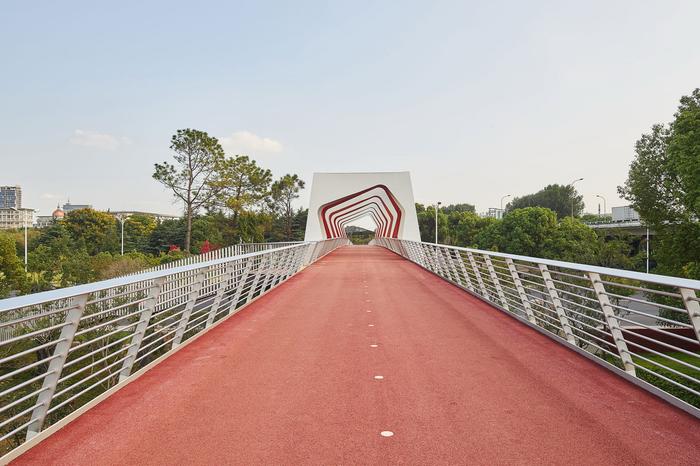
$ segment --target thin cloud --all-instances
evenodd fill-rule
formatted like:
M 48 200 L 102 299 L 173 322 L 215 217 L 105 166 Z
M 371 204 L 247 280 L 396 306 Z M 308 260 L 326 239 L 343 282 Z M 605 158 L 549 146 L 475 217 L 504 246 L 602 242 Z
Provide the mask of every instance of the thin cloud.
M 259 136 L 249 131 L 236 131 L 231 136 L 219 138 L 221 145 L 229 152 L 237 154 L 240 153 L 278 153 L 283 151 L 284 147 L 279 141 L 269 138 Z
M 130 139 L 123 137 L 118 137 L 105 133 L 101 133 L 79 129 L 76 129 L 69 141 L 72 144 L 80 146 L 103 150 L 107 150 L 112 151 L 118 149 L 120 146 L 130 144 Z

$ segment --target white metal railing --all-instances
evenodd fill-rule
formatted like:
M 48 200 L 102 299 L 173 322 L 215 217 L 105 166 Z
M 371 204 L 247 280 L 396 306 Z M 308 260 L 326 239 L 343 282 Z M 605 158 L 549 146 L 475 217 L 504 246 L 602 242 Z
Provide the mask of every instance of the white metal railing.
M 537 329 L 611 369 L 696 416 L 700 416 L 700 281 L 642 273 L 480 250 L 393 239 L 377 238 L 372 243 L 389 249 L 453 283 Z
M 239 255 L 262 251 L 302 243 L 298 241 L 292 242 L 280 242 L 258 243 L 243 243 L 232 245 L 207 252 L 202 254 L 192 255 L 170 262 L 143 270 L 135 273 L 141 273 L 149 271 L 163 270 L 177 266 L 189 265 L 206 261 L 231 257 Z
M 0 328 L 13 328 L 13 337 L 0 341 L 0 453 L 5 453 L 17 447 L 110 389 L 129 380 L 135 372 L 168 355 L 188 339 L 201 333 L 293 275 L 306 265 L 349 241 L 345 238 L 316 242 L 307 242 L 268 248 L 261 251 L 198 261 L 194 263 L 144 272 L 125 277 L 7 299 L 0 301 Z

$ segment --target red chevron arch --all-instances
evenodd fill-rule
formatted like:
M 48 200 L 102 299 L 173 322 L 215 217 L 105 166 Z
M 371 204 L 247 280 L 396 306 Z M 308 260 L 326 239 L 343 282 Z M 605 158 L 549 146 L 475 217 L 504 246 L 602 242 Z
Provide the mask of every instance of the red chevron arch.
M 318 214 L 326 238 L 346 237 L 344 226 L 351 221 L 366 216 L 371 217 L 377 227 L 375 234 L 379 237 L 397 238 L 402 227 L 403 209 L 389 188 L 382 184 L 378 184 L 329 202 L 320 206 Z

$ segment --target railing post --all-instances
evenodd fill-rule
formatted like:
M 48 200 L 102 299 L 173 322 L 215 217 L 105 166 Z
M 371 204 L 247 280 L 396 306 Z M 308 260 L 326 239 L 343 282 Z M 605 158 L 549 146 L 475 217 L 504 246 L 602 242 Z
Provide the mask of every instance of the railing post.
M 423 244 L 422 245 L 423 252 L 426 258 L 426 265 L 428 269 L 436 273 L 438 272 L 438 270 L 436 264 L 435 264 L 432 252 L 432 246 Z
M 491 259 L 489 255 L 485 254 L 484 259 L 492 281 L 495 287 L 503 308 L 509 311 L 509 305 L 504 292 L 501 285 L 500 280 L 496 272 Z
M 173 340 L 172 348 L 174 348 L 180 344 L 189 321 L 190 316 L 195 305 L 201 289 L 202 288 L 209 268 L 205 267 L 200 270 L 197 274 L 191 290 L 189 294 L 187 302 L 176 331 Z
M 232 311 L 235 310 L 241 297 L 244 288 L 247 281 L 254 258 L 255 257 L 250 257 L 245 261 L 245 265 L 243 270 L 241 273 L 241 277 L 236 280 L 236 290 L 232 299 L 228 310 L 227 315 L 231 314 Z
M 693 289 L 685 288 L 678 288 L 689 316 L 690 321 L 694 329 L 697 338 L 700 342 L 700 302 L 698 302 L 696 294 Z
M 89 295 L 86 294 L 75 297 L 75 304 L 67 312 L 65 322 L 60 332 L 59 341 L 56 345 L 53 352 L 53 358 L 50 362 L 43 380 L 42 389 L 37 398 L 37 402 L 34 409 L 31 414 L 30 423 L 27 428 L 26 440 L 29 440 L 38 434 L 42 429 L 54 394 L 66 360 L 81 318 L 84 312 Z
M 205 327 L 206 328 L 212 325 L 224 296 L 228 285 L 232 278 L 235 272 L 235 261 L 231 261 L 226 264 L 225 271 L 221 279 L 217 293 L 208 315 Z
M 470 291 L 474 292 L 474 288 L 472 283 L 471 278 L 467 271 L 466 267 L 465 267 L 463 259 L 459 251 L 455 251 L 457 257 L 457 261 L 460 267 L 460 269 L 465 279 L 467 287 Z
M 266 270 L 269 259 L 268 255 L 264 255 L 260 257 L 260 261 L 257 269 L 256 269 L 254 278 L 249 291 L 247 295 L 246 303 L 249 303 L 252 299 L 257 287 L 259 281 L 264 269 Z
M 485 286 L 484 282 L 472 253 L 469 251 L 467 251 L 467 255 L 478 282 L 482 295 L 486 300 L 490 299 L 488 291 Z
M 265 292 L 266 289 L 272 282 L 277 273 L 277 268 L 284 258 L 284 254 L 288 251 L 284 251 L 281 258 L 280 253 L 276 252 L 269 252 L 269 265 L 265 272 L 265 277 L 263 283 L 261 287 L 261 294 Z
M 310 246 L 308 256 L 305 258 L 304 265 L 309 265 L 314 261 L 316 257 L 316 253 L 317 249 L 322 241 L 319 241 L 315 242 L 312 248 Z
M 588 275 L 601 307 L 611 333 L 612 338 L 618 353 L 623 363 L 626 372 L 632 375 L 636 375 L 634 365 L 623 334 L 620 329 L 619 322 L 615 315 L 601 278 L 598 273 L 589 272 Z
M 294 260 L 290 266 L 285 276 L 284 275 L 284 280 L 285 280 L 296 273 L 302 268 L 303 264 L 304 254 L 302 248 L 297 248 L 297 252 Z
M 505 260 L 512 277 L 514 283 L 517 291 L 520 298 L 527 317 L 528 321 L 536 325 L 537 323 L 530 302 L 515 265 L 511 258 L 506 258 Z
M 136 358 L 142 342 L 145 335 L 147 326 L 156 307 L 157 303 L 159 297 L 165 281 L 165 277 L 160 277 L 155 279 L 149 291 L 148 299 L 144 303 L 139 320 L 134 330 L 134 334 L 131 340 L 131 345 L 127 352 L 126 358 L 123 363 L 119 375 L 119 382 L 121 382 L 130 376 Z
M 449 275 L 447 271 L 446 266 L 442 252 L 442 249 L 437 245 L 434 246 L 434 251 L 436 259 L 436 263 L 438 268 L 438 274 L 444 278 L 449 279 Z
M 446 249 L 447 261 L 449 267 L 452 275 L 454 277 L 454 281 L 461 286 L 464 286 L 462 281 L 455 265 L 455 259 L 453 256 L 453 250 L 449 249 Z
M 576 341 L 571 327 L 562 304 L 548 268 L 545 264 L 538 264 L 540 270 L 554 307 L 557 314 L 565 336 L 568 342 L 575 345 Z

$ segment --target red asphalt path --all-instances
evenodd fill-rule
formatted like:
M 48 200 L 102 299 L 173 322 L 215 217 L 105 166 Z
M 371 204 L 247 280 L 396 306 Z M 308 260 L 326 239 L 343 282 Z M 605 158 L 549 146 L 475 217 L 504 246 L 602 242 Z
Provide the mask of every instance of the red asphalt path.
M 140 464 L 690 464 L 700 464 L 700 422 L 404 259 L 378 247 L 345 247 L 322 259 L 139 378 L 17 459 L 15 464 Z M 381 437 L 382 430 L 395 432 L 393 437 Z

